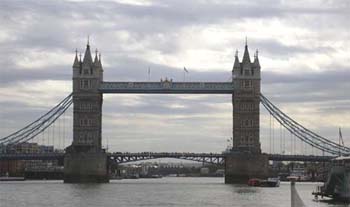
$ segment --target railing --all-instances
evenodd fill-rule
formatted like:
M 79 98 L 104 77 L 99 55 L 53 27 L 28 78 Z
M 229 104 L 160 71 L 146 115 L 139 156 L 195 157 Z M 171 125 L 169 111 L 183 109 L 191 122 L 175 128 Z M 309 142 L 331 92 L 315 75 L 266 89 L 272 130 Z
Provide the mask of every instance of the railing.
M 307 162 L 305 161 L 314 162 L 328 162 L 335 158 L 334 156 L 325 156 L 307 155 L 292 155 L 274 154 L 268 154 L 268 159 L 274 161 L 298 161 Z

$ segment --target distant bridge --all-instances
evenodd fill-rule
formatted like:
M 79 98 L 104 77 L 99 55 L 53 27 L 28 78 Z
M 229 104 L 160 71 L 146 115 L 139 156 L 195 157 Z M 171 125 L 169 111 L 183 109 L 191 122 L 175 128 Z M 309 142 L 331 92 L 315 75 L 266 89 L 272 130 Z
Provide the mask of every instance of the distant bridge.
M 165 152 L 150 152 L 128 153 L 122 153 L 119 152 L 115 153 L 108 153 L 108 157 L 112 162 L 120 164 L 125 163 L 147 160 L 163 158 L 170 158 L 186 160 L 194 161 L 218 165 L 224 165 L 226 154 L 224 153 L 197 153 Z M 0 154 L 0 160 L 64 160 L 64 153 L 27 153 L 25 154 Z M 294 155 L 272 154 L 268 154 L 268 159 L 272 161 L 291 161 L 314 162 L 327 162 L 336 157 L 332 156 L 327 156 L 305 155 Z

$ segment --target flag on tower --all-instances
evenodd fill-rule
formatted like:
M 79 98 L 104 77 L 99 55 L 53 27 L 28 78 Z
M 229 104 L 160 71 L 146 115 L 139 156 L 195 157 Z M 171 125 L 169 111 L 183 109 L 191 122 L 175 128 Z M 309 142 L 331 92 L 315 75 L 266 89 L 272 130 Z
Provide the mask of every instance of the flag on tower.
M 341 143 L 343 147 L 344 145 L 344 141 L 342 135 L 341 129 L 339 126 L 339 140 Z
M 184 70 L 186 73 L 190 73 L 188 71 L 184 66 Z

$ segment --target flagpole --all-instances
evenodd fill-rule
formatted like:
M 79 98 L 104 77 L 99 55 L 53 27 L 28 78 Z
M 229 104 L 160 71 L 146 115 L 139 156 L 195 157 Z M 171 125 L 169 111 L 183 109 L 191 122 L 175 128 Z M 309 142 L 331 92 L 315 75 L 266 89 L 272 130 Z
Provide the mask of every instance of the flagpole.
M 339 129 L 339 145 L 341 145 L 341 135 L 340 126 Z M 341 156 L 341 150 L 339 146 L 339 156 Z
M 185 82 L 185 77 L 187 72 L 188 74 L 188 70 L 184 67 L 184 78 L 183 76 Z
M 342 146 L 344 146 L 344 141 L 341 130 L 341 127 L 339 127 L 340 139 L 341 137 Z

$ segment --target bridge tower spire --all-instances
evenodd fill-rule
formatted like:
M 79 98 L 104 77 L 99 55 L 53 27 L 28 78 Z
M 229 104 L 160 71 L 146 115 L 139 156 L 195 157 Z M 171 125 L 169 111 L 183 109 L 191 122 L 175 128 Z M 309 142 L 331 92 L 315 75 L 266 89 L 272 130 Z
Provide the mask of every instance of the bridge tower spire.
M 67 154 L 65 158 L 65 182 L 104 182 L 108 181 L 107 170 L 107 157 L 102 148 L 102 135 L 101 131 L 102 125 L 102 94 L 99 90 L 100 85 L 103 81 L 103 71 L 101 62 L 95 56 L 95 63 L 93 61 L 90 49 L 90 44 L 88 40 L 82 62 L 77 59 L 77 51 L 73 66 L 73 142 L 67 149 Z
M 226 158 L 225 182 L 228 183 L 245 182 L 250 177 L 264 177 L 267 173 L 267 168 L 268 162 L 267 157 L 261 154 L 261 148 L 259 134 L 260 129 L 259 126 L 259 119 L 260 111 L 259 111 L 261 83 L 260 66 L 257 55 L 256 55 L 253 63 L 251 62 L 247 43 L 246 41 L 242 61 L 241 63 L 236 52 L 232 73 L 232 78 L 234 89 L 232 96 L 233 116 L 233 125 L 232 154 L 229 154 Z

